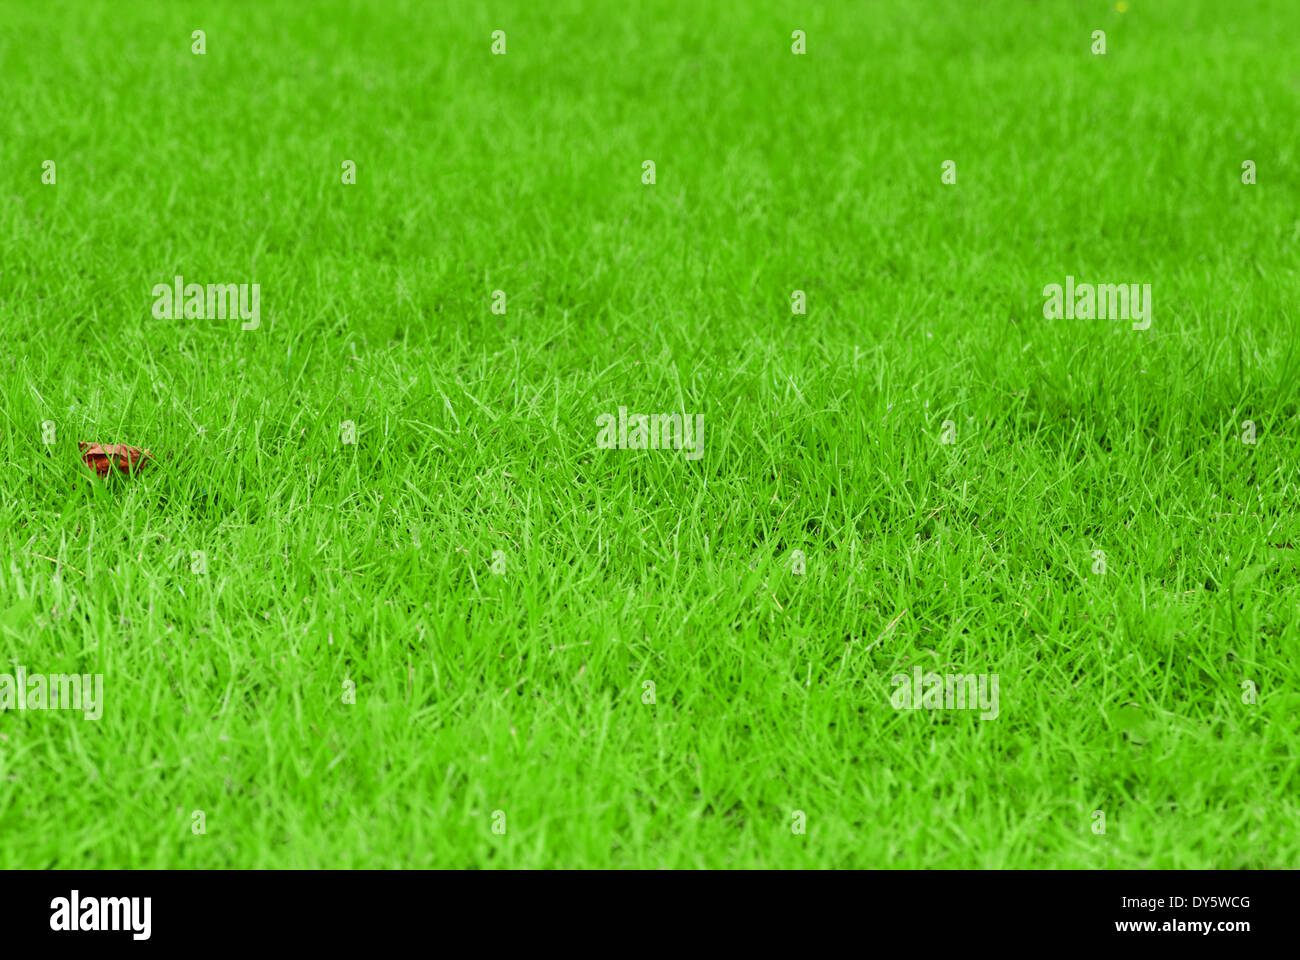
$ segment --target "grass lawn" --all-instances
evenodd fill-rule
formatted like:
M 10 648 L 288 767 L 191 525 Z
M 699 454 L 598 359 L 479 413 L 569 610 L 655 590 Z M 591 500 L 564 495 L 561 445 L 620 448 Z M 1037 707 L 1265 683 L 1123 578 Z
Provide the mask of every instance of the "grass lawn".
M 217 2 L 7 0 L 0 21 L 0 674 L 102 675 L 101 714 L 11 704 L 0 715 L 0 867 L 592 867 L 1223 868 L 1300 866 L 1300 275 L 1300 81 L 1295 0 L 789 2 Z M 1151 323 L 1047 315 L 1045 287 L 1076 283 L 1150 285 Z M 618 412 L 702 416 L 697 449 L 609 449 L 598 435 Z M 918 672 L 997 679 L 997 709 L 897 709 L 898 684 Z M 188 284 L 258 284 L 256 320 L 159 306 L 178 275 Z M 98 478 L 79 460 L 79 441 L 134 444 L 153 455 L 136 475 Z

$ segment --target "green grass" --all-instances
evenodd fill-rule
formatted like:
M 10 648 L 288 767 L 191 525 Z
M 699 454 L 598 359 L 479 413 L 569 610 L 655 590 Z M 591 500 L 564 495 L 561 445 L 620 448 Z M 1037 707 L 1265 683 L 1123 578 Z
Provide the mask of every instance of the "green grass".
M 1295 867 L 1300 860 L 1300 567 L 1297 316 L 1300 233 L 1294 2 L 1005 2 L 447 4 L 328 2 L 98 3 L 13 0 L 0 8 L 0 371 L 0 671 L 103 673 L 104 715 L 18 710 L 0 713 L 0 867 Z M 1065 279 L 1153 284 L 1154 323 L 1044 319 L 1042 288 Z M 915 668 L 1000 676 L 1000 715 L 891 708 L 891 677 Z M 596 449 L 596 417 L 617 411 L 704 413 L 704 455 Z M 262 322 L 154 319 L 151 288 L 180 274 L 196 283 L 260 283 Z M 89 479 L 78 440 L 148 446 L 157 461 L 135 478 Z M 791 30 L 807 31 L 807 55 L 791 55 Z M 494 29 L 507 31 L 507 55 L 489 53 Z M 1107 55 L 1089 53 L 1094 29 L 1107 31 Z M 807 292 L 807 315 L 791 315 L 791 291 Z M 207 55 L 191 54 L 192 30 L 206 30 Z

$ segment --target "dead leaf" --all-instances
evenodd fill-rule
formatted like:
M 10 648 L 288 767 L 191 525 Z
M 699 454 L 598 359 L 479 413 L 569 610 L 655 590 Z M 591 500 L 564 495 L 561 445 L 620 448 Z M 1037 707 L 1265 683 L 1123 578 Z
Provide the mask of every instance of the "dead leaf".
M 102 477 L 107 477 L 115 467 L 121 472 L 127 474 L 139 470 L 145 461 L 151 459 L 150 450 L 143 450 L 123 444 L 101 444 L 82 441 L 79 445 L 83 461 Z

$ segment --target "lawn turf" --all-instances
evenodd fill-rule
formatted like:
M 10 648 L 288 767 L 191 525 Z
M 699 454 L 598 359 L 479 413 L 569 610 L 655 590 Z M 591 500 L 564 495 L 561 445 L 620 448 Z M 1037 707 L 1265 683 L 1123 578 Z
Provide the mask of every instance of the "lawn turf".
M 10 0 L 0 7 L 0 647 L 1 671 L 103 674 L 103 715 L 14 709 L 0 714 L 0 867 L 1088 867 L 1295 867 L 1300 860 L 1297 252 L 1298 9 L 1292 0 L 1083 2 L 635 3 L 86 2 Z M 618 412 L 704 414 L 703 455 L 598 448 L 596 419 Z M 1152 284 L 1153 323 L 1044 318 L 1044 286 L 1079 282 Z M 922 670 L 999 676 L 999 714 L 891 707 L 894 676 Z M 154 286 L 258 282 L 261 322 L 154 317 Z M 78 440 L 148 446 L 156 459 L 136 476 L 96 480 L 78 458 Z

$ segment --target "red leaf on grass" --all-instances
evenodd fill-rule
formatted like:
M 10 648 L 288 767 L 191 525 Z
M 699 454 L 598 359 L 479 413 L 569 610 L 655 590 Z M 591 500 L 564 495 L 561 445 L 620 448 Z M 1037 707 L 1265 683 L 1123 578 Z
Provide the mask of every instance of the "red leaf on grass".
M 108 476 L 115 466 L 121 473 L 129 473 L 140 468 L 144 461 L 151 458 L 150 451 L 121 444 L 102 444 L 83 441 L 79 443 L 83 461 L 102 477 Z

